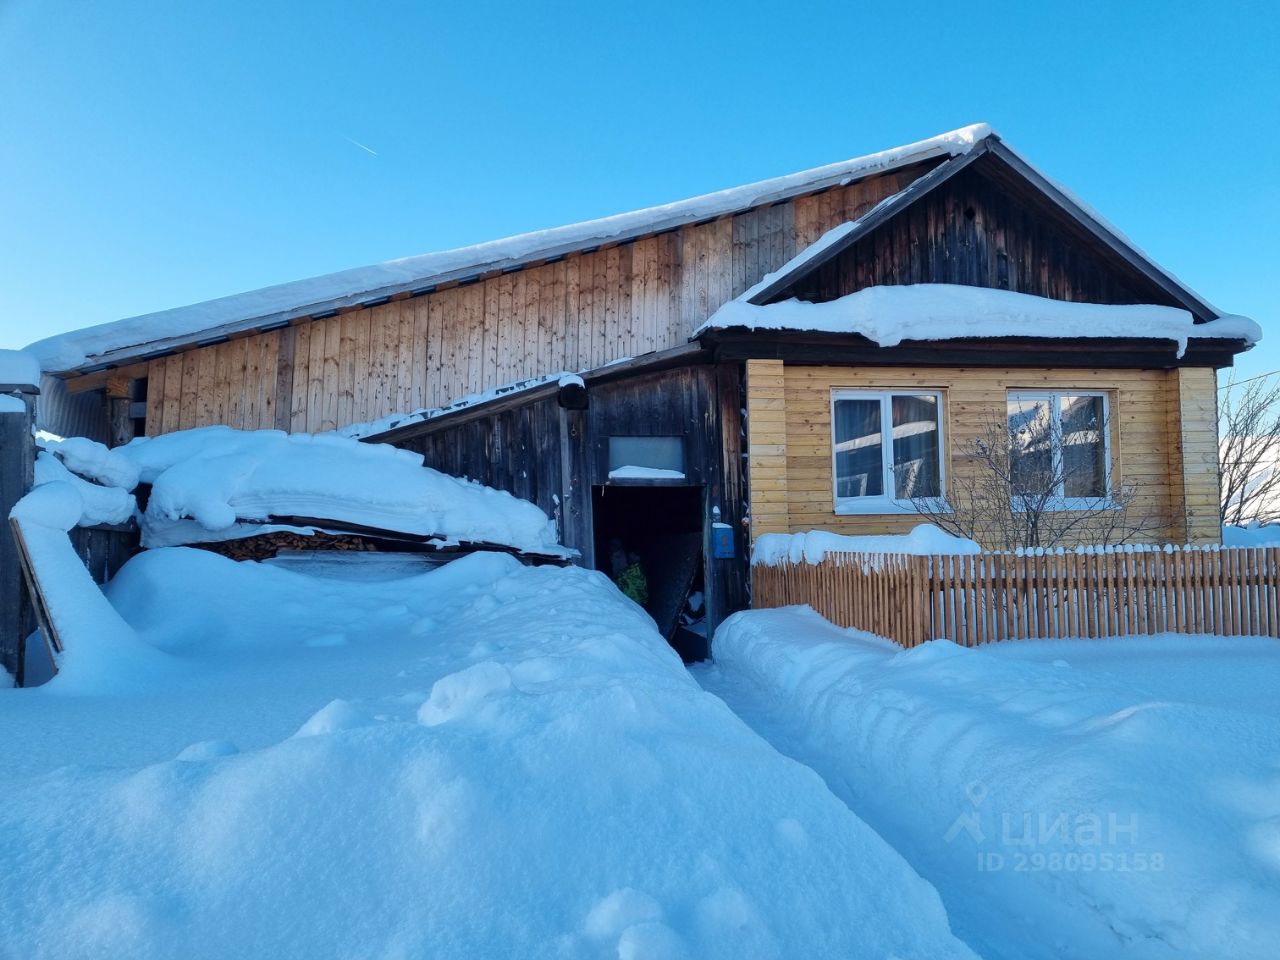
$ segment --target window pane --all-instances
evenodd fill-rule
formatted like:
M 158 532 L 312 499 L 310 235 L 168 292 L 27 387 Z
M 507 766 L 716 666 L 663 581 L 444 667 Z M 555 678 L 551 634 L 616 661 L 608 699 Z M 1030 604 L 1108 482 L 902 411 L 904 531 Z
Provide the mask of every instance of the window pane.
M 836 498 L 872 496 L 884 496 L 880 401 L 876 399 L 842 399 L 835 402 L 834 429 L 836 481 Z
M 936 497 L 940 495 L 939 456 L 938 399 L 931 396 L 893 396 L 891 400 L 892 413 L 895 496 L 902 499 L 917 497 Z
M 609 470 L 613 471 L 628 466 L 635 466 L 684 472 L 683 438 L 679 436 L 643 436 L 639 437 L 611 436 L 609 440 Z
M 1105 421 L 1103 399 L 1099 396 L 1061 396 L 1060 400 L 1062 459 L 1065 497 L 1101 498 L 1106 496 L 1106 472 L 1104 438 Z
M 1053 493 L 1056 479 L 1053 473 L 1052 440 L 1052 424 L 1048 399 L 1042 398 L 1025 398 L 1011 397 L 1007 402 L 1008 430 L 1010 442 L 1010 468 L 1013 492 L 1020 495 L 1037 496 Z

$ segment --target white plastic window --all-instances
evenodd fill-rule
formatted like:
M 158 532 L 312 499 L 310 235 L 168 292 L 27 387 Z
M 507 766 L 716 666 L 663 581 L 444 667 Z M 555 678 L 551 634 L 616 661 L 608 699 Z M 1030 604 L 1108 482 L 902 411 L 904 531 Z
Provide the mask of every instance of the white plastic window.
M 890 513 L 913 512 L 913 500 L 941 498 L 944 476 L 940 393 L 838 390 L 833 392 L 832 403 L 834 496 L 836 513 Z

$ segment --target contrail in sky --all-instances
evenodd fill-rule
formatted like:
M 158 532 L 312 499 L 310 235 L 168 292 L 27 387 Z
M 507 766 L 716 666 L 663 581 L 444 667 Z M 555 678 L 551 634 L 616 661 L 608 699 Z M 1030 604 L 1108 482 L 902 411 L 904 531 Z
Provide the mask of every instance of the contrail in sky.
M 344 136 L 343 139 L 370 154 L 377 157 L 378 153 L 374 150 L 360 142 L 349 137 Z

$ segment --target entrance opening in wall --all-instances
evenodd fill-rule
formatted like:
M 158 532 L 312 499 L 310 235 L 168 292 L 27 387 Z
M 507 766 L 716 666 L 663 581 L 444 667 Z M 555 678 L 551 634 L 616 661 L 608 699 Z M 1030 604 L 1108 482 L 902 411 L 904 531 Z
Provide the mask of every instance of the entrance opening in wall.
M 702 486 L 613 484 L 593 487 L 593 513 L 596 566 L 653 617 L 659 629 L 686 663 L 704 659 L 707 653 L 706 620 L 707 607 L 704 587 L 703 528 L 704 492 Z

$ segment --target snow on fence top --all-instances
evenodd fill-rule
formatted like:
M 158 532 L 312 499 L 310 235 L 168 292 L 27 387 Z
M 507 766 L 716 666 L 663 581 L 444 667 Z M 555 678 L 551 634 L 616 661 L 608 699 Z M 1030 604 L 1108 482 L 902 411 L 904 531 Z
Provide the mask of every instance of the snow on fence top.
M 819 530 L 790 534 L 763 534 L 756 539 L 752 554 L 752 564 L 774 566 L 785 562 L 793 564 L 819 564 L 831 553 L 920 555 L 975 554 L 981 552 L 979 545 L 971 540 L 951 535 L 932 524 L 921 523 L 904 535 L 882 535 L 850 536 Z
M 1188 310 L 1158 305 L 1112 305 L 1066 302 L 1010 291 L 949 284 L 921 284 L 869 287 L 829 302 L 813 303 L 794 299 L 758 306 L 741 297 L 722 305 L 695 333 L 695 337 L 708 330 L 734 328 L 825 332 L 861 335 L 886 348 L 908 340 L 925 341 L 988 337 L 1094 338 L 1148 338 L 1173 340 L 1181 357 L 1190 338 L 1225 338 L 1258 342 L 1263 335 L 1259 326 L 1247 317 L 1227 316 L 1199 325 Z
M 1223 527 L 1223 544 L 1130 543 L 1126 544 L 1088 544 L 1071 546 L 1023 547 L 1007 551 L 985 550 L 975 541 L 949 534 L 932 524 L 918 524 L 906 535 L 874 535 L 852 536 L 817 530 L 793 534 L 763 534 L 755 541 L 751 561 L 755 565 L 776 566 L 783 563 L 816 565 L 823 562 L 828 554 L 944 556 L 972 555 L 999 556 L 1050 556 L 1161 553 L 1212 553 L 1241 548 L 1280 547 L 1280 525 L 1244 527 Z
M 90 327 L 38 341 L 29 347 L 47 371 L 66 371 L 114 350 L 181 337 L 228 324 L 284 320 L 429 285 L 453 274 L 479 267 L 498 268 L 544 258 L 588 246 L 634 237 L 712 218 L 823 186 L 835 185 L 933 157 L 965 154 L 993 131 L 987 124 L 974 124 L 918 142 L 836 163 L 676 202 L 571 225 L 518 235 L 467 247 L 394 260 Z
M 84 501 L 84 522 L 119 522 L 122 505 L 106 488 L 126 493 L 142 482 L 153 487 L 141 522 L 143 546 L 151 547 L 232 538 L 259 531 L 240 522 L 296 517 L 363 526 L 454 542 L 491 543 L 529 552 L 564 554 L 556 539 L 554 524 L 540 508 L 513 495 L 426 468 L 420 454 L 332 435 L 287 434 L 277 431 L 242 431 L 216 425 L 137 440 L 113 450 L 83 439 L 46 443 L 40 466 L 44 480 L 73 480 Z

